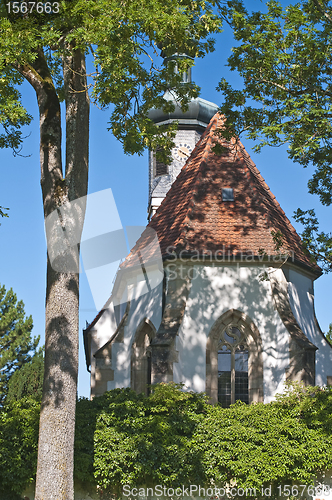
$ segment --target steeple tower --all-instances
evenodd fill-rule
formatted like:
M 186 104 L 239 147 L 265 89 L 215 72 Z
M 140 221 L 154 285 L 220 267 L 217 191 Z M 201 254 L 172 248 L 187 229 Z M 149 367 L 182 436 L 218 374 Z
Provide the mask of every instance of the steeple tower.
M 178 175 L 210 121 L 218 109 L 218 105 L 200 98 L 192 99 L 186 112 L 183 112 L 180 105 L 175 99 L 173 94 L 166 92 L 163 99 L 173 101 L 175 108 L 173 113 L 164 113 L 162 109 L 151 109 L 149 116 L 158 126 L 166 125 L 176 121 L 178 122 L 178 130 L 174 140 L 175 146 L 172 151 L 172 162 L 168 165 L 157 161 L 155 152 L 150 151 L 149 162 L 149 193 L 148 216 L 149 221 L 154 214 Z M 183 79 L 184 83 L 191 83 L 191 68 L 189 71 L 183 74 Z M 184 57 L 180 54 L 175 54 L 170 57 L 165 58 L 164 62 L 166 65 L 168 61 Z

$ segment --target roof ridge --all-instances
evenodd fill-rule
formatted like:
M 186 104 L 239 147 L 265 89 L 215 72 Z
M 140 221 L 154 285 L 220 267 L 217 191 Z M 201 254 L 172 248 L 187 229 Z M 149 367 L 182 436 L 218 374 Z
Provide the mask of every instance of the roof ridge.
M 204 146 L 204 150 L 197 170 L 195 181 L 193 187 L 191 191 L 192 195 L 188 205 L 188 209 L 185 217 L 183 220 L 184 225 L 181 231 L 180 236 L 178 240 L 183 242 L 185 244 L 187 234 L 190 227 L 189 225 L 191 220 L 190 215 L 192 213 L 195 206 L 195 194 L 197 195 L 198 192 L 197 187 L 202 174 L 202 171 L 211 152 L 213 140 L 213 136 L 209 133 L 217 128 L 217 124 L 219 121 L 219 117 L 217 117 L 216 120 L 211 121 L 193 150 L 193 154 L 196 148 L 203 147 L 202 142 L 207 138 Z M 184 169 L 193 161 L 198 157 L 196 155 L 195 157 L 187 161 L 183 168 Z M 181 238 L 181 233 L 186 233 L 182 236 Z

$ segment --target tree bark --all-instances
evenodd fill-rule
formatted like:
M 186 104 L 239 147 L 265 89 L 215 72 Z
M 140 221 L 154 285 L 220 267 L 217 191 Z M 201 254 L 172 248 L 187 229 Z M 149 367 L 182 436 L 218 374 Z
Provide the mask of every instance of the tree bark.
M 72 206 L 71 202 L 87 194 L 88 176 L 89 100 L 87 89 L 85 62 L 84 54 L 70 46 L 65 48 L 64 65 L 64 75 L 66 114 L 66 173 L 63 177 L 61 158 L 61 127 L 60 104 L 44 55 L 41 51 L 32 68 L 18 68 L 36 90 L 40 117 L 40 147 L 41 181 L 45 221 L 52 213 L 56 215 L 56 222 L 65 235 L 69 233 L 77 235 L 77 245 L 67 246 L 59 261 L 50 259 L 50 250 L 58 245 L 59 234 L 53 226 L 47 232 L 48 248 L 45 327 L 45 367 L 40 422 L 35 500 L 74 500 L 73 470 L 76 397 L 77 393 L 79 326 L 79 244 L 84 219 L 85 203 L 74 204 L 75 209 L 64 213 L 60 208 Z

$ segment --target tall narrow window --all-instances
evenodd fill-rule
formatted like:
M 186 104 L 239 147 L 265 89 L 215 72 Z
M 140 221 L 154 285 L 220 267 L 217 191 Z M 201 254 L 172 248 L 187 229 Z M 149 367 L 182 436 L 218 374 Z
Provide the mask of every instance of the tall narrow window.
M 144 322 L 143 324 L 136 334 L 132 345 L 131 366 L 131 387 L 138 393 L 142 393 L 149 394 L 150 390 L 149 386 L 151 383 L 151 349 L 150 345 L 155 333 L 151 326 Z
M 150 395 L 151 389 L 152 377 L 151 379 L 152 371 L 151 357 L 151 353 L 149 350 L 147 353 L 147 395 Z
M 248 379 L 248 349 L 245 337 L 238 328 L 229 325 L 223 332 L 218 343 L 218 400 L 223 407 L 228 407 L 236 401 L 240 400 L 248 404 L 249 402 Z
M 168 173 L 168 165 L 167 165 L 159 160 L 157 160 L 156 153 L 154 153 L 154 176 L 156 177 L 169 174 Z M 158 146 L 157 151 L 161 151 L 163 149 L 159 147 Z

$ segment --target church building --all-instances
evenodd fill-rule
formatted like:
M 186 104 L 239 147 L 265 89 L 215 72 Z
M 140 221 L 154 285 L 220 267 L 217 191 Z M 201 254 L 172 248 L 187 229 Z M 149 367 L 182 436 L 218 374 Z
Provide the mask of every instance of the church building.
M 214 104 L 199 98 L 191 101 L 186 113 L 176 106 L 174 112 L 164 116 L 161 110 L 153 110 L 151 117 L 159 126 L 175 119 L 179 124 L 171 165 L 165 165 L 157 161 L 154 153 L 150 153 L 149 178 L 149 223 L 134 247 L 119 268 L 110 299 L 83 333 L 87 366 L 91 374 L 91 398 L 111 389 L 125 387 L 147 393 L 151 384 L 173 381 L 184 384 L 184 390 L 205 391 L 213 403 L 219 402 L 226 407 L 238 400 L 246 402 L 268 402 L 284 389 L 285 381 L 300 381 L 307 385 L 332 385 L 332 350 L 317 322 L 314 309 L 314 282 L 321 274 L 321 270 L 304 251 L 298 235 L 241 143 L 235 139 L 227 143 L 217 133 L 225 122 Z

